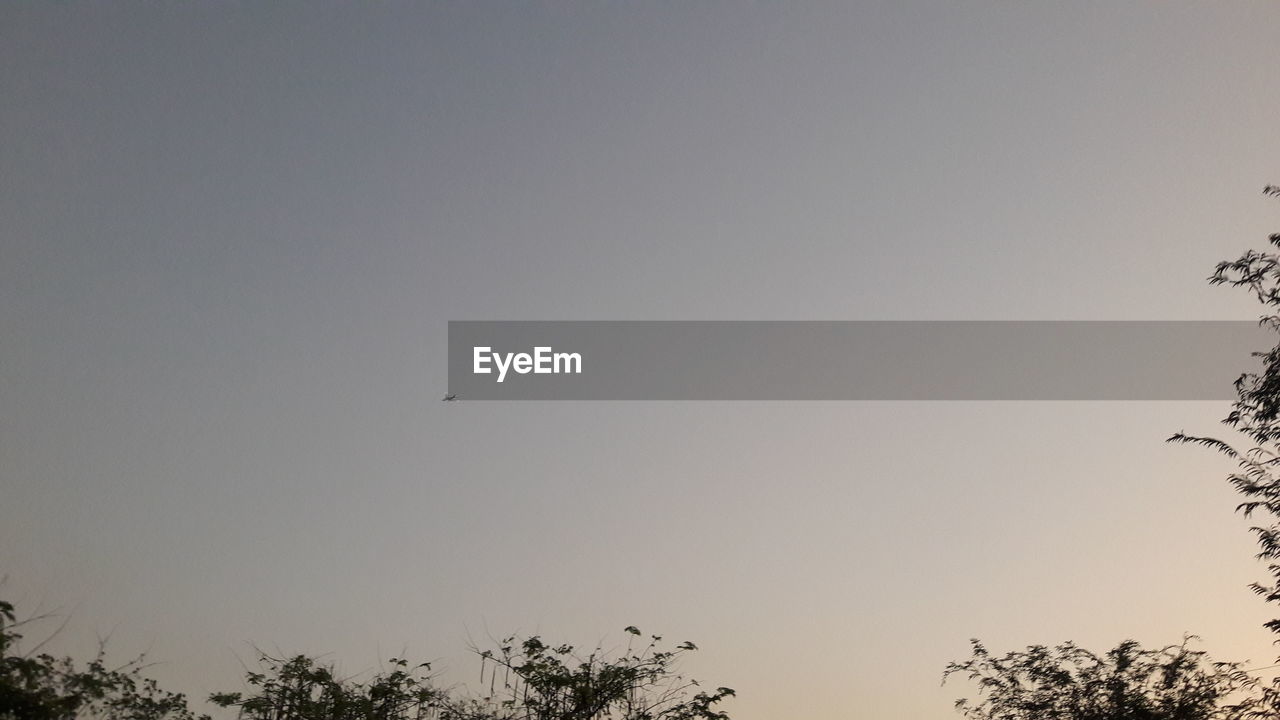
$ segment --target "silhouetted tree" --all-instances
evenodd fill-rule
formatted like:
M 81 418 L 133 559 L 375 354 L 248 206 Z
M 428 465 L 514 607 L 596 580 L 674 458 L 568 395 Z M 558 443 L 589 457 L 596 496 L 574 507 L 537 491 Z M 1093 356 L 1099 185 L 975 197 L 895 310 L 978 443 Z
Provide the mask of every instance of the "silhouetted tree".
M 332 667 L 305 656 L 283 659 L 261 656 L 262 671 L 247 673 L 248 693 L 215 693 L 209 699 L 219 706 L 236 708 L 244 720 L 728 720 L 728 715 L 714 707 L 735 692 L 722 686 L 713 692 L 698 691 L 698 682 L 681 676 L 676 667 L 679 657 L 697 648 L 691 643 L 682 643 L 673 650 L 661 650 L 659 636 L 653 636 L 637 651 L 630 643 L 624 653 L 613 659 L 599 648 L 581 657 L 571 645 L 548 646 L 538 635 L 519 640 L 513 636 L 499 642 L 497 649 L 474 649 L 480 660 L 482 694 L 465 696 L 432 687 L 429 665 L 410 666 L 405 660 L 392 660 L 392 670 L 362 682 L 337 678 Z M 641 634 L 635 627 L 626 628 L 632 641 Z
M 12 603 L 0 600 L 0 720 L 68 720 L 86 718 L 107 718 L 115 720 L 198 720 L 189 709 L 184 695 L 161 690 L 154 680 L 143 676 L 144 658 L 140 656 L 118 667 L 111 668 L 106 665 L 105 647 L 101 643 L 97 656 L 85 666 L 79 666 L 70 658 L 60 658 L 38 651 L 48 638 L 24 653 L 21 646 L 23 635 L 17 629 L 48 618 L 40 616 L 18 620 Z
M 720 687 L 710 692 L 699 690 L 699 683 L 678 673 L 677 664 L 681 656 L 697 649 L 692 642 L 682 642 L 673 650 L 661 649 L 662 636 L 652 635 L 638 650 L 633 643 L 642 633 L 633 626 L 625 628 L 630 640 L 623 654 L 613 659 L 599 647 L 582 656 L 571 645 L 549 646 L 536 635 L 520 641 L 511 636 L 500 642 L 498 649 L 475 650 L 481 659 L 481 685 L 488 683 L 485 697 L 453 704 L 444 720 L 728 720 L 728 714 L 715 706 L 736 693 L 730 688 Z
M 220 707 L 237 709 L 242 720 L 413 720 L 439 716 L 445 694 L 431 685 L 428 664 L 411 665 L 403 659 L 390 660 L 391 670 L 377 674 L 366 681 L 339 678 L 332 667 L 302 654 L 284 660 L 260 653 L 261 672 L 247 672 L 246 682 L 253 690 L 248 693 L 213 693 L 209 700 Z
M 1056 647 L 1032 646 L 1025 650 L 994 657 L 978 640 L 973 640 L 971 659 L 949 665 L 943 679 L 959 674 L 978 684 L 978 700 L 958 699 L 956 707 L 969 720 L 1258 720 L 1276 717 L 1274 698 L 1236 663 L 1211 662 L 1202 652 L 1188 648 L 1188 641 L 1156 650 L 1142 649 L 1136 642 L 1126 641 L 1101 656 L 1067 642 Z
M 1237 398 L 1223 423 L 1243 436 L 1252 446 L 1245 449 L 1216 438 L 1177 433 L 1170 438 L 1171 442 L 1196 444 L 1209 447 L 1226 455 L 1236 462 L 1238 470 L 1227 477 L 1244 500 L 1236 508 L 1246 517 L 1258 516 L 1260 523 L 1250 529 L 1257 537 L 1259 548 L 1258 558 L 1266 563 L 1271 576 L 1268 581 L 1251 584 L 1252 589 L 1268 602 L 1280 602 L 1280 451 L 1280 347 L 1279 343 L 1274 349 L 1253 354 L 1261 360 L 1261 369 L 1244 373 L 1235 382 Z M 1220 262 L 1209 279 L 1210 284 L 1247 288 L 1263 305 L 1265 309 L 1260 325 L 1280 331 L 1280 254 L 1249 250 L 1236 260 Z M 1266 186 L 1263 194 L 1274 197 L 1280 196 L 1280 186 Z M 1273 632 L 1280 633 L 1280 618 L 1265 624 Z M 1280 247 L 1280 232 L 1269 236 L 1270 245 Z
M 1210 661 L 1202 652 L 1189 649 L 1186 643 L 1149 651 L 1129 640 L 1100 656 L 1068 642 L 1053 648 L 1035 646 L 995 658 L 975 639 L 972 658 L 948 666 L 943 681 L 958 673 L 977 683 L 979 699 L 957 701 L 957 708 L 970 720 L 1273 720 L 1280 716 L 1280 678 L 1264 685 L 1237 664 Z M 1262 362 L 1259 371 L 1243 373 L 1234 383 L 1237 397 L 1224 423 L 1240 433 L 1252 446 L 1243 450 L 1221 439 L 1176 433 L 1169 441 L 1211 447 L 1236 461 L 1238 468 L 1228 479 L 1245 500 L 1237 508 L 1246 516 L 1266 519 L 1252 529 L 1259 541 L 1259 558 L 1268 564 L 1271 581 L 1251 585 L 1267 602 L 1280 602 L 1280 346 L 1253 354 Z M 1266 309 L 1259 323 L 1280 332 L 1280 254 L 1250 250 L 1235 260 L 1218 263 L 1208 282 L 1249 289 Z M 1266 186 L 1264 195 L 1280 198 L 1280 186 Z M 1279 618 L 1265 625 L 1280 634 Z M 1269 237 L 1271 245 L 1280 247 L 1279 232 Z

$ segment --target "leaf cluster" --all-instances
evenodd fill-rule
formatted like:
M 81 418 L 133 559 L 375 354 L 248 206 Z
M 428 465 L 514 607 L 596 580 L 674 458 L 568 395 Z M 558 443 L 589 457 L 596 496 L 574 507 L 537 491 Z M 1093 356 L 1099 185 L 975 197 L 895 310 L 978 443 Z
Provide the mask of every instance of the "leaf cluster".
M 1146 650 L 1132 639 L 1099 656 L 1070 642 L 1053 647 L 1035 646 L 998 656 L 991 654 L 981 642 L 973 639 L 970 659 L 948 665 L 943 680 L 959 674 L 978 685 L 978 700 L 961 699 L 956 702 L 957 709 L 970 720 L 1258 720 L 1276 717 L 1277 703 L 1273 692 L 1262 686 L 1237 663 L 1214 662 L 1188 644 L 1193 638 L 1187 636 L 1181 644 Z
M 245 720 L 413 720 L 435 716 L 441 706 L 443 693 L 431 685 L 430 664 L 410 665 L 405 659 L 391 659 L 389 668 L 364 681 L 339 677 L 332 666 L 304 654 L 282 659 L 260 652 L 260 670 L 245 673 L 249 692 L 213 693 L 209 700 L 220 707 L 237 709 L 239 717 Z
M 583 655 L 572 645 L 549 645 L 539 636 L 504 638 L 491 649 L 472 648 L 480 660 L 480 695 L 466 694 L 434 687 L 428 664 L 412 666 L 402 659 L 391 660 L 392 670 L 362 681 L 337 677 L 332 667 L 304 655 L 281 660 L 262 653 L 260 672 L 247 673 L 248 692 L 216 693 L 209 699 L 219 706 L 237 709 L 241 720 L 728 720 L 729 716 L 715 706 L 735 694 L 731 688 L 701 691 L 697 681 L 685 677 L 676 670 L 680 657 L 697 649 L 693 643 L 681 643 L 674 649 L 663 649 L 660 636 L 651 636 L 641 647 L 634 647 L 640 630 L 629 626 L 627 649 L 615 658 L 598 647 Z
M 61 658 L 39 651 L 50 638 L 46 638 L 29 651 L 22 650 L 22 627 L 50 618 L 46 614 L 18 620 L 12 603 L 0 599 L 0 720 L 71 720 L 77 718 L 105 718 L 124 720 L 208 720 L 207 716 L 197 716 L 189 709 L 185 695 L 161 690 L 155 680 L 142 676 L 147 664 L 141 655 L 119 666 L 111 667 L 107 665 L 105 643 L 101 643 L 94 659 L 82 667 L 66 656 Z
M 1265 563 L 1270 575 L 1268 580 L 1251 584 L 1252 590 L 1269 602 L 1280 602 L 1280 471 L 1280 392 L 1280 347 L 1279 343 L 1269 351 L 1253 353 L 1261 368 L 1241 374 L 1235 381 L 1236 399 L 1223 424 L 1240 434 L 1248 442 L 1245 448 L 1216 438 L 1178 433 L 1169 438 L 1171 442 L 1204 446 L 1221 453 L 1235 461 L 1237 468 L 1226 478 L 1242 498 L 1236 509 L 1246 517 L 1257 518 L 1257 524 L 1250 528 L 1258 542 L 1258 559 Z M 1280 333 L 1280 253 L 1248 250 L 1237 259 L 1219 263 L 1209 278 L 1210 284 L 1247 289 L 1265 308 L 1259 324 Z M 1268 185 L 1263 194 L 1280 198 L 1280 187 Z M 1280 633 L 1280 618 L 1265 624 L 1273 632 Z M 1269 242 L 1274 247 L 1280 247 L 1280 233 L 1270 235 Z

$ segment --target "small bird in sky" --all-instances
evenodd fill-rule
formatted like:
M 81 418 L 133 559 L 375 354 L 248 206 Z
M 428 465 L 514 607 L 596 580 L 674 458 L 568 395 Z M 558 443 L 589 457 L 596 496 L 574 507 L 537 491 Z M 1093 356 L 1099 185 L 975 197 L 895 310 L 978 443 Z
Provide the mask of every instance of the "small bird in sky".
M 442 399 L 442 401 L 450 402 L 458 400 L 456 393 L 450 393 L 445 395 Z

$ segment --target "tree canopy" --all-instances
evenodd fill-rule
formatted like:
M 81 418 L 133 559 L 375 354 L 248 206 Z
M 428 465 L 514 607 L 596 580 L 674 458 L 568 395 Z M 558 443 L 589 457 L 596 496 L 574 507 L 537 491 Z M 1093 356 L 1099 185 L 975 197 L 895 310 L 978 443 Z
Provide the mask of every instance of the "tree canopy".
M 973 640 L 971 658 L 948 665 L 943 680 L 960 674 L 976 684 L 978 698 L 957 700 L 957 709 L 970 720 L 1256 720 L 1280 718 L 1280 678 L 1264 684 L 1238 663 L 1213 661 L 1184 642 L 1157 649 L 1145 649 L 1131 639 L 1102 654 L 1093 653 L 1068 642 L 1052 647 L 1037 645 L 995 657 L 979 640 Z M 1236 510 L 1259 521 L 1252 529 L 1259 543 L 1258 558 L 1266 564 L 1271 577 L 1250 587 L 1268 602 L 1280 603 L 1280 345 L 1253 354 L 1262 367 L 1241 374 L 1235 381 L 1236 399 L 1223 423 L 1241 437 L 1244 445 L 1212 437 L 1175 433 L 1169 441 L 1210 447 L 1234 460 L 1238 468 L 1227 477 L 1242 499 Z M 1250 249 L 1234 260 L 1220 262 L 1208 278 L 1209 284 L 1248 289 L 1265 307 L 1259 323 L 1280 333 L 1280 253 Z M 1263 194 L 1280 198 L 1280 186 L 1266 186 Z M 1266 623 L 1266 628 L 1280 634 L 1280 618 Z M 1280 249 L 1280 232 L 1269 236 L 1270 245 Z
M 207 716 L 197 716 L 189 709 L 185 695 L 162 690 L 154 680 L 144 676 L 145 663 L 142 655 L 113 668 L 107 664 L 105 648 L 101 643 L 96 657 L 87 663 L 80 664 L 67 657 L 56 657 L 40 650 L 49 637 L 37 643 L 29 650 L 23 650 L 23 628 L 49 618 L 43 615 L 18 620 L 13 603 L 0 600 L 0 720 L 71 720 L 75 718 L 119 718 L 123 720 L 207 720 Z
M 1265 581 L 1252 584 L 1251 588 L 1268 602 L 1280 602 L 1280 452 L 1280 348 L 1280 343 L 1271 350 L 1253 353 L 1262 363 L 1259 369 L 1243 373 L 1235 381 L 1236 398 L 1230 413 L 1221 421 L 1239 435 L 1246 445 L 1211 437 L 1175 433 L 1170 442 L 1202 445 L 1222 453 L 1236 462 L 1237 470 L 1228 475 L 1228 479 L 1242 499 L 1236 509 L 1246 517 L 1257 518 L 1258 524 L 1250 529 L 1256 535 L 1259 548 L 1257 557 L 1267 565 L 1270 577 Z M 1248 250 L 1237 259 L 1219 263 L 1209 279 L 1210 284 L 1247 289 L 1263 304 L 1264 310 L 1259 322 L 1264 326 L 1280 332 L 1280 255 L 1273 251 Z M 1280 198 L 1280 186 L 1266 186 L 1263 194 Z M 1280 633 L 1280 618 L 1265 623 L 1272 632 Z M 1280 232 L 1268 236 L 1272 247 L 1280 247 Z
M 597 646 L 584 654 L 567 644 L 549 645 L 538 636 L 508 637 L 489 649 L 472 648 L 480 662 L 480 693 L 457 687 L 441 688 L 429 664 L 393 658 L 384 669 L 366 678 L 342 677 L 331 664 L 306 654 L 280 658 L 259 652 L 259 668 L 247 671 L 243 690 L 213 693 L 208 699 L 216 706 L 234 711 L 240 720 L 730 720 L 720 705 L 736 693 L 727 687 L 706 690 L 678 670 L 681 659 L 698 648 L 689 641 L 668 649 L 657 634 L 642 640 L 639 628 L 627 627 L 625 649 L 613 655 Z M 13 604 L 0 600 L 0 720 L 73 720 L 92 717 L 116 720 L 211 720 L 190 710 L 185 695 L 161 690 L 155 681 L 142 675 L 146 664 L 141 656 L 114 668 L 107 666 L 105 646 L 88 664 L 40 652 L 45 640 L 24 651 L 20 628 L 50 618 L 46 614 L 18 621 Z
M 451 692 L 433 687 L 430 666 L 393 658 L 390 669 L 365 681 L 343 680 L 328 666 L 304 655 L 282 660 L 265 655 L 261 656 L 262 671 L 247 673 L 249 692 L 215 693 L 210 699 L 219 706 L 237 709 L 242 720 L 557 720 L 728 720 L 729 715 L 716 707 L 735 692 L 724 686 L 710 692 L 701 690 L 698 682 L 677 672 L 678 659 L 697 648 L 689 641 L 665 650 L 656 634 L 636 648 L 640 631 L 632 626 L 625 631 L 632 642 L 615 658 L 598 647 L 583 655 L 571 645 L 549 645 L 536 635 L 520 639 L 512 635 L 490 649 L 473 648 L 480 661 L 480 695 Z
M 1273 696 L 1237 663 L 1217 662 L 1189 646 L 1190 637 L 1179 644 L 1156 649 L 1145 649 L 1131 639 L 1100 655 L 1069 642 L 1053 647 L 1035 645 L 999 656 L 992 655 L 980 641 L 973 640 L 971 658 L 949 664 L 943 680 L 958 674 L 975 683 L 980 694 L 976 700 L 958 699 L 955 707 L 969 720 L 1250 720 L 1275 717 Z

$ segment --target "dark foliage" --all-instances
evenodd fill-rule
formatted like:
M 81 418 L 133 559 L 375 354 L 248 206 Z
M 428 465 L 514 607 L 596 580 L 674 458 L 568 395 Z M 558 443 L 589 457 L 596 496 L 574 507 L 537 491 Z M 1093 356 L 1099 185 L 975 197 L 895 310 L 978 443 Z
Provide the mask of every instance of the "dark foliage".
M 720 687 L 710 692 L 699 690 L 699 683 L 678 673 L 677 664 L 682 655 L 697 650 L 693 642 L 680 643 L 673 651 L 660 648 L 661 637 L 653 634 L 638 650 L 633 643 L 642 635 L 633 625 L 626 629 L 630 642 L 617 658 L 611 658 L 598 647 L 581 656 L 572 645 L 549 646 L 537 635 L 518 641 L 514 636 L 501 641 L 497 650 L 475 650 L 481 659 L 481 684 L 488 683 L 486 696 L 452 706 L 445 720 L 726 720 L 729 716 L 715 706 L 736 693 L 730 688 Z
M 978 684 L 978 700 L 957 700 L 957 710 L 972 720 L 1258 720 L 1280 718 L 1280 679 L 1264 685 L 1238 664 L 1210 661 L 1202 652 L 1190 649 L 1187 642 L 1150 651 L 1129 640 L 1100 656 L 1068 642 L 1054 647 L 1037 646 L 995 657 L 975 639 L 970 660 L 949 665 L 943 679 L 959 674 Z M 1280 346 L 1254 354 L 1262 367 L 1243 374 L 1234 382 L 1237 397 L 1224 423 L 1244 437 L 1251 446 L 1246 449 L 1216 438 L 1176 433 L 1169 441 L 1207 447 L 1234 460 L 1238 469 L 1227 478 L 1243 498 L 1237 511 L 1262 521 L 1252 529 L 1260 543 L 1258 557 L 1268 565 L 1271 580 L 1251 586 L 1269 602 L 1280 602 Z M 1219 263 L 1208 282 L 1250 290 L 1266 309 L 1259 324 L 1280 332 L 1280 253 L 1249 250 L 1235 260 Z M 1280 186 L 1266 186 L 1264 195 L 1280 198 Z M 1267 628 L 1280 634 L 1280 619 L 1266 623 Z M 1280 247 L 1280 233 L 1269 236 L 1271 246 Z
M 209 700 L 220 707 L 237 708 L 239 717 L 245 720 L 407 720 L 436 716 L 443 705 L 444 694 L 431 686 L 428 664 L 412 666 L 403 659 L 390 660 L 391 669 L 362 682 L 337 677 L 332 666 L 303 655 L 281 660 L 264 654 L 260 656 L 261 672 L 247 672 L 246 683 L 251 689 L 248 693 L 214 693 Z
M 468 695 L 435 686 L 429 664 L 412 665 L 404 659 L 391 659 L 389 667 L 365 679 L 340 677 L 331 665 L 304 654 L 281 659 L 260 652 L 259 670 L 246 672 L 244 692 L 214 693 L 208 699 L 217 706 L 234 710 L 241 720 L 730 720 L 717 706 L 735 693 L 729 687 L 703 692 L 696 681 L 677 673 L 679 658 L 697 648 L 687 641 L 670 650 L 660 647 L 661 637 L 653 636 L 638 649 L 632 648 L 640 630 L 629 626 L 627 649 L 615 658 L 598 648 L 582 657 L 570 645 L 548 646 L 537 635 L 520 640 L 509 637 L 492 650 L 474 649 L 481 662 L 481 695 Z M 107 667 L 103 649 L 86 665 L 38 651 L 48 638 L 22 653 L 20 627 L 48 619 L 45 615 L 18 621 L 12 604 L 0 600 L 0 720 L 210 720 L 191 712 L 183 695 L 164 691 L 142 673 L 146 666 L 141 656 L 116 668 Z
M 0 720 L 71 720 L 75 718 L 108 718 L 114 720 L 196 720 L 183 695 L 160 690 L 155 681 L 141 675 L 145 665 L 141 656 L 115 668 L 108 667 L 103 646 L 92 661 L 81 667 L 72 660 L 38 652 L 43 642 L 28 652 L 22 652 L 19 628 L 48 618 L 42 616 L 18 620 L 12 603 L 0 600 Z
M 1236 462 L 1237 470 L 1227 478 L 1244 500 L 1236 508 L 1246 517 L 1257 518 L 1258 524 L 1250 529 L 1257 537 L 1259 549 L 1257 557 L 1267 565 L 1270 575 L 1267 581 L 1252 584 L 1251 588 L 1268 602 L 1280 602 L 1280 473 L 1280 358 L 1279 344 L 1268 351 L 1255 353 L 1261 366 L 1257 371 L 1243 373 L 1235 382 L 1237 398 L 1223 423 L 1237 432 L 1251 446 L 1246 449 L 1216 438 L 1177 433 L 1170 438 L 1171 442 L 1201 445 L 1226 455 Z M 1250 250 L 1235 260 L 1220 262 L 1209 279 L 1210 284 L 1248 289 L 1265 307 L 1259 324 L 1280 332 L 1280 254 Z M 1266 186 L 1263 194 L 1280 198 L 1280 186 Z M 1280 633 L 1280 618 L 1265 624 L 1273 632 Z M 1280 247 L 1280 232 L 1269 237 L 1272 246 Z
M 1238 664 L 1212 662 L 1200 651 L 1190 649 L 1187 642 L 1154 650 L 1144 648 L 1129 640 L 1098 656 L 1069 642 L 1055 647 L 1036 646 L 996 657 L 975 639 L 970 660 L 949 664 L 943 680 L 959 673 L 978 685 L 979 700 L 957 700 L 957 709 L 970 720 L 1258 720 L 1277 717 L 1273 693 L 1257 684 Z
M 392 670 L 362 682 L 337 678 L 332 667 L 302 655 L 286 660 L 262 656 L 262 671 L 248 673 L 249 693 L 217 693 L 209 699 L 219 706 L 237 708 L 243 720 L 726 720 L 728 715 L 714 707 L 735 692 L 723 687 L 711 692 L 697 691 L 698 683 L 675 672 L 679 657 L 696 649 L 692 643 L 683 643 L 673 650 L 661 650 L 657 635 L 637 651 L 630 645 L 618 658 L 611 658 L 599 648 L 582 657 L 570 645 L 548 646 L 538 635 L 519 640 L 513 637 L 501 641 L 495 651 L 474 649 L 481 661 L 480 681 L 485 693 L 468 697 L 434 688 L 427 665 L 410 666 L 405 660 L 391 660 Z M 627 634 L 634 640 L 640 631 L 630 626 Z

